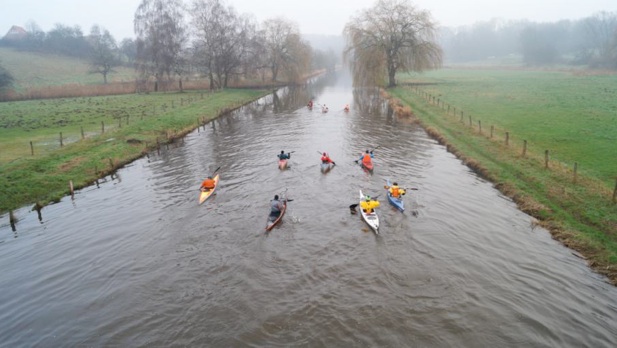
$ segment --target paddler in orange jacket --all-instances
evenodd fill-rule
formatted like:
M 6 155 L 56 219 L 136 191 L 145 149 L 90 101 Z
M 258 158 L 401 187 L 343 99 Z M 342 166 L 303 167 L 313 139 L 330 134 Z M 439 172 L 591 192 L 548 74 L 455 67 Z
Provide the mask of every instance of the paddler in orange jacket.
M 389 191 L 392 197 L 397 198 L 398 198 L 401 196 L 405 195 L 406 192 L 405 189 L 399 187 L 397 183 L 395 181 L 392 186 L 389 187 Z
M 326 154 L 328 153 L 324 152 L 323 151 L 321 159 L 322 163 L 326 164 L 333 163 L 331 164 L 335 165 L 335 162 L 331 160 L 331 158 Z
M 371 162 L 372 164 L 373 153 L 372 151 L 366 150 L 366 152 L 360 156 L 361 157 L 357 160 L 360 161 L 360 159 L 365 166 L 370 167 Z
M 202 191 L 208 191 L 214 189 L 216 184 L 212 177 L 208 176 L 202 183 L 200 189 Z

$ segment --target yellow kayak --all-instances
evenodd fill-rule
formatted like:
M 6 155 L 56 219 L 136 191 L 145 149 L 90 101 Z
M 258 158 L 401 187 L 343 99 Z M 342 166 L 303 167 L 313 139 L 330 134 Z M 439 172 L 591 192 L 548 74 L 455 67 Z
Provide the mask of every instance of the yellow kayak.
M 212 178 L 215 182 L 215 186 L 213 189 L 209 190 L 201 191 L 199 195 L 199 204 L 201 204 L 211 196 L 215 191 L 218 185 L 219 179 L 219 174 L 216 174 L 216 176 Z

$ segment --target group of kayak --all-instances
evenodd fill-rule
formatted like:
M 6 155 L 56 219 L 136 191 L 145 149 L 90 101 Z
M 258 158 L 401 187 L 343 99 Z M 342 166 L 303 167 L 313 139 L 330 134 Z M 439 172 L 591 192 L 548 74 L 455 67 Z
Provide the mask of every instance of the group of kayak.
M 354 214 L 355 208 L 359 205 L 361 209 L 361 215 L 363 219 L 377 235 L 379 232 L 379 219 L 375 209 L 380 206 L 380 202 L 359 190 L 360 199 L 358 204 L 353 204 L 349 207 Z M 277 194 L 271 202 L 271 210 L 266 228 L 267 231 L 271 230 L 281 219 L 287 207 L 287 203 L 288 199 L 279 197 Z M 395 181 L 392 185 L 388 179 L 387 183 L 384 187 L 387 191 L 388 201 L 400 211 L 404 211 L 404 204 L 402 198 L 405 194 L 406 190 L 399 187 Z M 360 164 L 362 168 L 371 173 L 373 169 L 373 150 L 367 150 L 355 162 Z M 327 153 L 317 151 L 321 156 L 321 170 L 324 174 L 328 171 L 337 164 L 331 159 Z M 283 149 L 280 154 L 277 155 L 279 160 L 279 169 L 283 170 L 288 168 L 288 162 L 291 157 L 291 152 L 286 153 Z
M 329 109 L 324 103 L 323 105 L 319 104 L 317 104 L 321 106 L 322 112 L 322 113 L 326 113 L 330 110 Z M 314 104 L 313 100 L 310 100 L 307 105 L 307 107 L 310 109 L 308 110 L 312 110 L 314 106 Z M 350 111 L 350 107 L 347 103 L 343 109 L 343 111 L 348 112 Z

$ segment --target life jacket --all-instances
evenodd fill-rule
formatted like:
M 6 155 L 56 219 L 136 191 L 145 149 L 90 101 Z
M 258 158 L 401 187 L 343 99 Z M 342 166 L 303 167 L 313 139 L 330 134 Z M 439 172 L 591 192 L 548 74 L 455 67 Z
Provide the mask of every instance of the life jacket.
M 371 163 L 371 158 L 370 154 L 364 154 L 362 161 L 364 163 Z
M 331 161 L 331 159 L 327 156 L 322 156 L 321 159 L 322 163 L 330 163 Z
M 210 190 L 214 188 L 215 186 L 215 181 L 212 179 L 207 179 L 203 181 L 202 186 L 204 188 L 208 190 Z
M 380 205 L 379 201 L 373 200 L 369 200 L 371 201 L 361 201 L 360 204 L 361 207 L 365 212 L 370 213 L 374 210 L 372 209 L 379 207 Z
M 400 194 L 399 190 L 400 191 L 398 186 L 391 186 L 390 191 L 392 197 L 398 198 Z

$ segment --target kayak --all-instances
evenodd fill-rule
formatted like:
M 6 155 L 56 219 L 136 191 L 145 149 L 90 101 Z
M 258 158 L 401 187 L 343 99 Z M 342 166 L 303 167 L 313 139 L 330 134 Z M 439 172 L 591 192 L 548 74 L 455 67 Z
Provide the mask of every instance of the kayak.
M 199 198 L 199 204 L 201 204 L 211 196 L 215 191 L 218 185 L 219 179 L 219 174 L 215 174 L 217 175 L 212 179 L 215 181 L 215 186 L 213 189 L 204 191 L 200 191 Z
M 393 197 L 390 192 L 389 189 L 385 189 L 387 190 L 388 201 L 394 206 L 402 212 L 404 211 L 404 202 L 401 197 L 397 198 Z M 390 180 L 387 180 L 387 186 L 390 187 L 391 185 Z
M 334 164 L 332 163 L 321 163 L 321 171 L 322 173 L 326 173 L 330 171 L 333 168 Z
M 361 203 L 360 205 L 360 210 L 362 218 L 369 226 L 374 232 L 375 234 L 379 234 L 379 220 L 378 216 L 375 211 L 374 209 L 373 212 L 368 214 L 364 212 L 364 211 L 361 207 Z M 360 195 L 359 197 L 360 199 L 360 203 L 365 199 L 365 195 L 362 192 L 362 190 L 359 191 Z
M 368 163 L 360 162 L 360 163 L 362 167 L 363 168 L 369 171 L 373 171 L 373 166 L 374 168 L 372 161 Z
M 287 159 L 283 159 L 278 161 L 278 165 L 279 169 L 284 170 L 282 169 L 286 169 L 288 164 L 288 160 Z
M 283 198 L 283 208 L 278 216 L 269 215 L 268 217 L 268 221 L 266 227 L 266 231 L 269 231 L 276 225 L 280 222 L 286 211 L 287 204 L 287 200 Z

